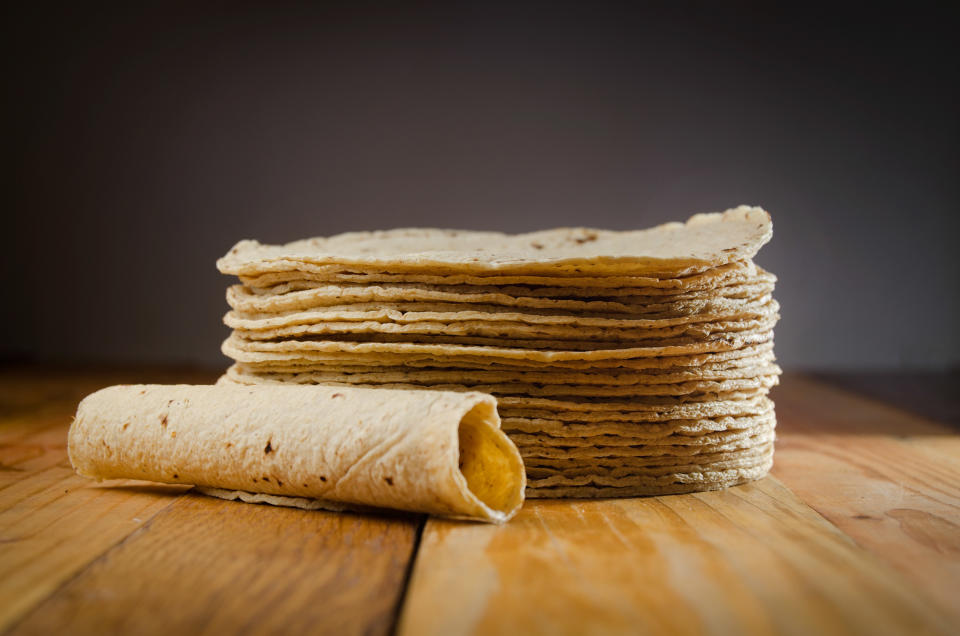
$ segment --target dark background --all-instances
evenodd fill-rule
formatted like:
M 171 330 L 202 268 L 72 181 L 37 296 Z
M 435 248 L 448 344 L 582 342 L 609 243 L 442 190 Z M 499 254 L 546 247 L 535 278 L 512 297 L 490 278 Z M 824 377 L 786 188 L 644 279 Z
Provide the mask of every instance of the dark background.
M 896 12 L 849 10 L 835 4 L 819 10 L 730 2 L 637 8 L 632 5 L 411 5 L 387 9 L 371 4 L 169 4 L 116 9 L 79 3 L 69 10 L 43 4 L 19 8 L 4 19 L 10 196 L 5 205 L 4 306 L 0 358 L 186 362 L 226 366 L 219 350 L 228 279 L 216 272 L 214 261 L 242 237 L 274 242 L 344 231 L 405 226 L 432 226 L 520 231 L 556 226 L 639 228 L 743 203 L 763 205 L 774 217 L 775 236 L 757 260 L 778 275 L 783 318 L 777 332 L 778 354 L 786 368 L 945 368 L 960 362 L 958 236 L 958 111 L 957 23 L 942 10 L 911 3 Z

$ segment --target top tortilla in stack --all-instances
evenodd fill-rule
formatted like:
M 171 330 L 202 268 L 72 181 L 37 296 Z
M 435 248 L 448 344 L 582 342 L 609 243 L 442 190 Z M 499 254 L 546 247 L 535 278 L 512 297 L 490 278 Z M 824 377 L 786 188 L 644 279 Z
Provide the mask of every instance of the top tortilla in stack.
M 772 463 L 773 405 L 765 396 L 780 374 L 773 357 L 772 338 L 780 307 L 772 297 L 775 279 L 751 260 L 772 235 L 770 216 L 762 209 L 743 206 L 723 213 L 696 215 L 687 221 L 631 232 L 561 229 L 517 235 L 445 230 L 403 230 L 346 234 L 273 246 L 243 240 L 218 262 L 219 271 L 241 278 L 226 294 L 231 308 L 224 321 L 235 330 L 222 349 L 236 362 L 221 381 L 249 384 L 296 383 L 491 392 L 497 396 L 505 431 L 513 436 L 529 469 L 528 496 L 628 496 L 720 488 L 764 475 Z

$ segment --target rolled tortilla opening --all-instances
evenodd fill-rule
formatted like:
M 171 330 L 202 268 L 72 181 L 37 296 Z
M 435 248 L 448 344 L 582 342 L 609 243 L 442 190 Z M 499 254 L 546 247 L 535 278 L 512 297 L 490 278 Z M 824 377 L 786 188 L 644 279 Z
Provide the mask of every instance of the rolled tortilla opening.
M 499 428 L 499 419 L 496 412 L 496 407 L 488 402 L 481 402 L 468 411 L 461 420 L 458 428 L 459 470 L 466 483 L 466 490 L 477 499 L 478 504 L 488 509 L 492 521 L 504 521 L 512 516 L 522 504 L 525 487 L 525 474 L 521 457 L 516 447 Z
M 111 387 L 88 396 L 80 404 L 69 435 L 69 456 L 77 472 L 98 479 L 134 479 L 195 485 L 204 493 L 226 498 L 311 508 L 391 508 L 500 523 L 513 516 L 522 504 L 526 480 L 520 452 L 500 428 L 494 397 L 481 393 L 285 385 L 263 386 L 184 386 L 144 385 Z

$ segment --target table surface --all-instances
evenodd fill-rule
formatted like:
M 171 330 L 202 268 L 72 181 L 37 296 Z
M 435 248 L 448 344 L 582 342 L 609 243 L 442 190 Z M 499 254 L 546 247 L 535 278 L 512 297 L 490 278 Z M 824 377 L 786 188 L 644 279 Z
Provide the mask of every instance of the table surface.
M 101 369 L 25 366 L 0 368 L 0 634 L 100 633 L 163 634 L 277 633 L 400 634 L 518 633 L 716 633 L 873 634 L 957 633 L 960 623 L 960 434 L 950 417 L 933 419 L 929 413 L 957 413 L 955 382 L 918 384 L 910 391 L 923 408 L 910 409 L 909 392 L 895 390 L 879 376 L 872 382 L 844 382 L 832 376 L 786 375 L 774 394 L 779 424 L 775 468 L 765 480 L 719 492 L 618 500 L 529 501 L 514 520 L 501 527 L 405 514 L 359 515 L 242 504 L 204 497 L 186 487 L 127 482 L 94 483 L 73 473 L 66 454 L 66 432 L 80 397 L 114 382 L 210 382 L 217 374 L 177 369 Z

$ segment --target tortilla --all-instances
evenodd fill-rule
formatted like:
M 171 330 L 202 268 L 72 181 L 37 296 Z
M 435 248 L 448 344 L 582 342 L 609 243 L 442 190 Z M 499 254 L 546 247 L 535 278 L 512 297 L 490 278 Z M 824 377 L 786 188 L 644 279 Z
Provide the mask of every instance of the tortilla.
M 678 457 L 711 453 L 737 451 L 773 442 L 775 438 L 774 426 L 763 426 L 745 431 L 733 431 L 722 434 L 705 435 L 703 441 L 684 443 L 672 443 L 676 441 L 682 441 L 683 435 L 669 442 L 657 443 L 646 440 L 631 446 L 547 446 L 539 440 L 516 440 L 517 446 L 524 459 L 535 457 L 549 459 L 573 459 L 665 456 Z
M 274 338 L 248 338 L 248 332 L 235 330 L 234 335 L 239 345 L 251 352 L 264 351 L 326 353 L 331 345 L 347 344 L 347 351 L 354 352 L 353 345 L 386 345 L 448 347 L 453 356 L 465 351 L 470 356 L 474 346 L 483 352 L 502 356 L 505 344 L 510 349 L 537 352 L 529 358 L 542 362 L 553 362 L 552 358 L 540 358 L 540 353 L 561 355 L 566 358 L 570 353 L 578 354 L 573 360 L 603 360 L 612 358 L 629 359 L 636 357 L 665 357 L 671 355 L 711 351 L 716 344 L 724 351 L 771 339 L 773 334 L 766 323 L 735 331 L 723 329 L 707 336 L 690 333 L 670 337 L 634 339 L 602 339 L 574 340 L 557 338 L 515 337 L 512 332 L 495 335 L 499 331 L 493 330 L 487 335 L 452 335 L 444 333 L 423 333 L 413 334 L 374 332 L 357 333 L 345 332 L 317 335 L 303 335 L 294 339 Z M 624 350 L 628 354 L 610 355 Z M 362 347 L 359 352 L 371 352 Z M 401 352 L 410 352 L 404 348 Z
M 518 347 L 516 341 L 510 342 L 510 347 L 469 344 L 452 344 L 437 340 L 429 342 L 403 342 L 344 340 L 267 342 L 246 340 L 233 333 L 222 345 L 222 353 L 239 362 L 310 360 L 312 354 L 327 354 L 335 352 L 358 353 L 408 353 L 439 356 L 467 355 L 509 360 L 532 360 L 538 362 L 552 362 L 580 360 L 628 359 L 729 351 L 769 341 L 772 337 L 768 328 L 739 332 L 718 334 L 705 339 L 679 338 L 648 346 L 627 346 L 620 348 L 583 350 L 573 349 L 550 350 Z
M 753 264 L 752 258 L 772 234 L 769 216 L 762 209 L 745 207 L 630 233 L 571 228 L 517 235 L 420 229 L 353 233 L 276 245 L 242 241 L 217 263 L 222 272 L 237 275 L 242 283 L 228 288 L 226 324 L 234 330 L 221 349 L 234 363 L 217 383 L 245 385 L 321 385 L 335 388 L 372 387 L 414 391 L 488 392 L 496 396 L 504 430 L 528 464 L 530 496 L 629 496 L 714 489 L 760 477 L 770 468 L 776 420 L 768 393 L 781 374 L 773 353 L 773 329 L 779 317 L 779 304 L 772 298 L 776 277 Z
M 698 435 L 706 433 L 752 428 L 763 421 L 773 420 L 772 402 L 769 410 L 759 414 L 724 416 L 645 422 L 641 421 L 627 422 L 619 422 L 611 420 L 587 423 L 575 423 L 549 419 L 537 419 L 502 417 L 501 421 L 503 430 L 512 438 L 519 434 L 546 436 L 555 440 L 574 440 L 584 444 L 600 444 L 600 439 L 610 436 L 636 440 L 661 438 L 673 435 Z
M 618 232 L 580 228 L 566 228 L 515 235 L 494 232 L 418 229 L 347 233 L 327 238 L 314 238 L 277 246 L 263 245 L 255 241 L 241 241 L 216 263 L 222 273 L 245 275 L 310 266 L 335 265 L 349 267 L 370 267 L 385 271 L 553 273 L 558 272 L 578 276 L 607 272 L 656 273 L 671 272 L 690 273 L 753 257 L 772 235 L 771 216 L 759 208 L 742 206 L 722 213 L 693 215 L 686 223 L 669 223 L 645 230 Z
M 477 284 L 453 283 L 442 277 L 440 282 L 430 283 L 398 280 L 375 283 L 372 277 L 378 275 L 393 276 L 383 272 L 371 271 L 368 278 L 353 282 L 347 281 L 334 282 L 313 278 L 304 278 L 302 272 L 288 272 L 290 280 L 262 285 L 253 284 L 257 277 L 240 277 L 244 284 L 231 286 L 228 291 L 240 292 L 238 299 L 270 301 L 284 299 L 308 298 L 316 294 L 320 297 L 376 294 L 397 295 L 407 297 L 409 293 L 426 293 L 470 297 L 475 295 L 504 297 L 512 299 L 527 298 L 534 300 L 591 299 L 623 299 L 622 302 L 638 304 L 703 299 L 711 297 L 737 298 L 771 292 L 778 278 L 751 261 L 741 261 L 712 269 L 697 275 L 677 278 L 603 277 L 594 279 L 603 282 L 600 287 L 592 288 L 583 284 L 591 277 L 560 278 L 565 284 L 576 281 L 577 286 L 561 286 L 545 285 L 539 277 L 531 277 L 530 284 L 494 284 L 498 276 L 482 276 Z M 643 281 L 650 284 L 611 286 L 611 280 Z M 283 272 L 264 276 L 284 276 Z
M 435 383 L 455 383 L 464 384 L 501 382 L 570 385 L 604 385 L 625 386 L 638 384 L 653 385 L 692 381 L 749 378 L 781 372 L 780 368 L 772 362 L 773 355 L 746 359 L 752 364 L 742 366 L 725 363 L 694 368 L 672 367 L 645 372 L 581 372 L 558 369 L 550 371 L 431 368 L 395 366 L 354 366 L 323 363 L 311 366 L 311 371 L 295 366 L 260 367 L 236 363 L 226 372 L 241 377 L 245 375 L 277 375 L 308 374 L 314 381 L 347 381 L 355 383 L 374 384 L 385 382 Z
M 768 473 L 773 464 L 772 459 L 752 469 L 740 470 L 714 476 L 713 480 L 704 479 L 702 474 L 679 475 L 673 480 L 661 479 L 625 486 L 606 486 L 590 478 L 581 480 L 582 485 L 573 486 L 569 485 L 548 486 L 540 484 L 528 487 L 526 494 L 527 498 L 614 498 L 671 495 L 724 489 L 759 479 Z
M 736 399 L 723 399 L 719 396 L 713 401 L 687 401 L 677 404 L 636 404 L 608 405 L 613 408 L 594 408 L 594 404 L 538 400 L 538 403 L 517 403 L 505 398 L 499 401 L 498 411 L 504 420 L 517 420 L 551 422 L 557 425 L 580 424 L 594 425 L 599 423 L 622 424 L 669 422 L 677 420 L 698 420 L 729 416 L 744 416 L 759 415 L 773 409 L 773 403 L 762 391 L 751 397 L 740 396 Z
M 531 476 L 541 477 L 554 474 L 573 475 L 588 475 L 603 474 L 619 476 L 634 474 L 650 474 L 654 471 L 664 474 L 669 471 L 663 469 L 671 468 L 677 473 L 683 466 L 692 471 L 694 466 L 701 468 L 709 466 L 715 467 L 721 464 L 728 468 L 741 467 L 769 458 L 773 451 L 773 443 L 767 443 L 751 448 L 700 454 L 689 456 L 608 457 L 551 459 L 529 457 L 525 458 L 529 486 Z
M 536 384 L 516 382 L 490 384 L 477 382 L 462 383 L 442 382 L 413 382 L 401 377 L 392 382 L 386 378 L 357 378 L 351 375 L 314 373 L 254 375 L 246 378 L 254 382 L 262 379 L 277 383 L 320 384 L 331 386 L 373 386 L 402 389 L 426 389 L 456 391 L 478 391 L 502 397 L 514 395 L 518 396 L 563 398 L 581 396 L 590 398 L 605 397 L 632 397 L 658 395 L 669 396 L 680 396 L 701 393 L 714 393 L 774 386 L 778 383 L 779 367 L 770 364 L 764 375 L 757 375 L 746 378 L 727 378 L 719 380 L 701 380 L 664 384 L 602 385 L 562 384 Z M 244 376 L 237 375 L 238 380 L 244 381 Z
M 466 305 L 449 303 L 362 303 L 314 308 L 309 310 L 274 313 L 252 313 L 233 310 L 225 315 L 224 323 L 232 328 L 248 330 L 261 330 L 298 325 L 308 325 L 338 322 L 388 321 L 400 323 L 412 323 L 422 321 L 449 323 L 476 321 L 515 323 L 519 325 L 569 325 L 626 329 L 647 329 L 654 330 L 678 325 L 765 317 L 777 313 L 779 306 L 769 294 L 749 301 L 709 307 L 706 311 L 635 316 L 598 312 L 590 313 L 585 311 L 573 313 L 548 309 L 519 312 L 509 308 L 486 305 Z
M 454 303 L 466 305 L 483 304 L 493 306 L 541 310 L 555 310 L 641 314 L 660 312 L 681 314 L 695 309 L 704 311 L 711 307 L 729 306 L 772 293 L 775 283 L 766 280 L 722 287 L 710 290 L 667 295 L 627 294 L 627 289 L 611 290 L 572 288 L 521 288 L 449 286 L 414 284 L 375 285 L 339 284 L 303 281 L 282 284 L 271 288 L 253 288 L 243 285 L 231 285 L 227 291 L 227 302 L 234 310 L 252 313 L 268 313 L 298 311 L 337 305 L 380 302 L 413 302 Z
M 518 451 L 501 430 L 494 398 L 477 392 L 401 391 L 350 387 L 296 386 L 180 386 L 145 385 L 109 387 L 82 400 L 69 434 L 69 457 L 78 473 L 98 479 L 138 479 L 347 504 L 400 509 L 501 523 L 513 516 L 522 504 L 525 476 Z
M 773 452 L 773 444 L 765 444 L 752 449 L 745 449 L 733 452 L 724 452 L 688 457 L 603 458 L 577 464 L 569 463 L 558 466 L 536 465 L 536 460 L 531 460 L 531 465 L 527 467 L 528 484 L 552 476 L 572 477 L 603 476 L 618 478 L 662 476 L 670 474 L 724 470 L 757 466 L 769 460 Z
M 295 356 L 286 360 L 267 360 L 237 363 L 237 369 L 248 371 L 302 372 L 323 366 L 362 366 L 380 368 L 387 366 L 420 367 L 459 369 L 548 372 L 553 371 L 575 371 L 581 373 L 595 371 L 599 373 L 638 372 L 650 372 L 671 368 L 707 368 L 713 365 L 729 363 L 733 366 L 741 366 L 741 362 L 755 357 L 773 354 L 773 339 L 768 339 L 760 343 L 724 351 L 696 354 L 609 360 L 596 360 L 540 361 L 526 359 L 497 360 L 489 357 L 467 355 L 441 356 L 412 352 L 384 352 L 362 353 L 339 351 L 328 353 L 311 353 L 310 357 L 302 359 Z
M 772 328 L 778 318 L 776 302 L 759 313 L 745 317 L 702 322 L 686 322 L 655 328 L 599 327 L 564 324 L 529 324 L 522 322 L 479 320 L 448 321 L 418 320 L 411 322 L 388 322 L 379 320 L 341 321 L 337 318 L 327 321 L 316 318 L 311 322 L 283 327 L 265 327 L 254 330 L 243 328 L 228 314 L 228 325 L 234 327 L 236 336 L 249 341 L 291 339 L 287 342 L 305 341 L 319 337 L 326 339 L 337 336 L 353 339 L 354 335 L 406 342 L 421 340 L 428 342 L 445 342 L 453 344 L 502 344 L 504 339 L 517 346 L 548 349 L 597 349 L 606 347 L 594 343 L 630 343 L 656 345 L 658 340 L 677 338 L 704 338 L 716 334 L 724 334 Z M 389 318 L 383 313 L 378 318 Z
M 706 417 L 710 414 L 725 414 L 738 408 L 740 404 L 763 404 L 754 400 L 762 399 L 769 391 L 769 387 L 762 384 L 755 387 L 721 392 L 706 391 L 677 396 L 667 395 L 646 395 L 627 397 L 543 397 L 524 395 L 503 395 L 498 398 L 498 411 L 512 414 L 517 411 L 556 413 L 558 418 L 565 412 L 574 412 L 585 418 L 601 413 L 612 418 L 625 414 L 632 417 L 636 414 L 655 415 L 670 414 L 669 419 Z M 281 380 L 256 375 L 241 377 L 225 374 L 218 379 L 218 384 L 237 384 L 246 386 L 267 385 L 283 386 L 293 384 L 312 385 L 317 384 L 307 379 L 297 377 Z M 420 389 L 411 386 L 409 390 Z
M 365 268 L 285 263 L 274 263 L 262 272 L 239 276 L 242 283 L 259 288 L 301 281 L 321 281 L 331 283 L 357 283 L 361 284 L 382 283 L 411 283 L 435 285 L 511 286 L 563 287 L 644 290 L 661 289 L 673 291 L 713 289 L 721 285 L 749 281 L 757 275 L 757 267 L 750 261 L 740 261 L 686 276 L 680 276 L 675 272 L 659 275 L 651 273 L 644 275 L 596 275 L 582 276 L 553 270 L 550 275 L 531 274 L 509 275 L 484 273 L 440 272 L 429 270 L 424 273 L 394 273 L 375 268 Z
M 602 475 L 574 476 L 554 475 L 543 479 L 531 480 L 528 496 L 533 497 L 545 495 L 547 491 L 555 489 L 567 489 L 565 497 L 577 496 L 571 487 L 582 487 L 590 491 L 582 496 L 635 496 L 645 494 L 667 494 L 671 492 L 686 492 L 690 490 L 671 490 L 684 484 L 692 490 L 710 490 L 712 485 L 719 488 L 759 478 L 767 473 L 772 466 L 772 456 L 752 466 L 722 470 L 703 469 L 688 473 L 680 472 L 669 472 L 664 475 L 637 475 L 618 477 Z M 612 494 L 618 490 L 619 494 Z

